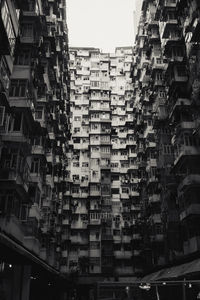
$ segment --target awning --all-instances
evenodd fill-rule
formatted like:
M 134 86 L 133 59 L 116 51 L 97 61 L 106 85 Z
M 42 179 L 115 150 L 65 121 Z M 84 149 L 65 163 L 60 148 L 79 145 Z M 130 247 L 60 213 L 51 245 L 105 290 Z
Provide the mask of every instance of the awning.
M 2 245 L 3 245 L 12 251 L 14 255 L 12 257 L 15 259 L 17 259 L 17 254 L 24 258 L 24 260 L 30 261 L 28 262 L 31 264 L 35 264 L 45 270 L 50 272 L 51 274 L 56 275 L 60 275 L 60 274 L 59 270 L 50 265 L 45 261 L 43 260 L 21 244 L 8 236 L 3 232 L 0 232 L 0 248 L 2 243 Z
M 200 259 L 199 259 L 194 260 L 194 261 L 177 266 L 172 267 L 163 269 L 153 273 L 147 275 L 141 279 L 141 281 L 148 282 L 158 280 L 164 280 L 173 279 L 181 277 L 185 277 L 188 275 L 189 275 L 200 272 Z

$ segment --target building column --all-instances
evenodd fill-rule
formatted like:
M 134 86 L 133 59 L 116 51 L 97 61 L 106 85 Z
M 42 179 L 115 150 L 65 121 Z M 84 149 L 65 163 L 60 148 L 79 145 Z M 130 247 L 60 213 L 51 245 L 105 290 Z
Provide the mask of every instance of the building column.
M 21 300 L 20 298 L 21 282 L 21 268 L 23 268 L 19 265 L 14 265 L 13 268 L 13 282 L 11 287 L 12 289 L 12 298 L 10 299 L 15 300 Z
M 14 266 L 13 267 L 13 279 L 12 300 L 29 300 L 30 288 L 31 267 L 32 266 L 24 265 L 26 266 L 16 265 Z
M 31 274 L 31 266 L 27 265 L 26 264 L 23 268 L 22 281 L 22 286 L 21 299 L 19 300 L 29 300 L 30 290 L 30 282 L 31 278 L 30 280 Z

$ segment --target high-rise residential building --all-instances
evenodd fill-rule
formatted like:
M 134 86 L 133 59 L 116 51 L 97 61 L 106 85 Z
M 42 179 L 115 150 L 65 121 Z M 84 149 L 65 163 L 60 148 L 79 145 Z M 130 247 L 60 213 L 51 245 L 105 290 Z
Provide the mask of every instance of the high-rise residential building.
M 66 218 L 65 223 L 65 247 L 66 263 L 65 268 L 67 272 L 78 272 L 83 275 L 99 274 L 103 276 L 131 276 L 141 271 L 140 258 L 139 260 L 140 249 L 139 245 L 141 237 L 134 223 L 140 213 L 139 194 L 136 190 L 137 184 L 136 143 L 133 133 L 133 89 L 131 75 L 133 51 L 132 47 L 118 47 L 114 54 L 106 54 L 95 48 L 70 48 L 70 69 L 71 77 L 70 110 L 71 138 L 69 142 L 68 163 L 68 187 L 63 207 Z
M 199 126 L 200 119 L 199 110 L 199 14 L 200 10 L 199 1 L 166 0 L 162 1 L 144 0 L 134 50 L 134 63 L 132 74 L 135 98 L 133 111 L 134 115 L 134 129 L 137 140 L 138 181 L 138 191 L 140 195 L 141 210 L 140 223 L 140 229 L 142 233 L 142 239 L 141 258 L 143 262 L 144 271 L 151 273 L 143 280 L 169 279 L 195 276 L 200 271 L 197 265 L 199 258 L 199 244 L 200 232 L 199 228 L 200 214 L 198 196 L 200 185 L 200 159 Z
M 0 4 L 0 45 L 0 184 L 0 299 L 29 299 L 29 293 L 33 299 L 43 299 L 44 294 L 49 300 L 56 292 L 58 297 L 60 292 L 56 290 L 55 282 L 59 277 L 62 264 L 61 250 L 62 198 L 66 185 L 65 177 L 66 171 L 65 159 L 68 137 L 69 82 L 68 61 L 68 35 L 66 21 L 66 5 L 64 0 L 49 1 L 31 0 L 24 1 L 12 0 L 3 0 Z
M 105 297 L 130 299 L 129 285 L 124 295 L 113 290 L 119 280 L 121 285 L 141 279 L 145 282 L 160 280 L 194 279 L 199 277 L 200 213 L 199 197 L 200 185 L 200 37 L 200 5 L 198 0 L 143 0 L 141 14 L 134 47 L 117 47 L 114 54 L 103 53 L 99 48 L 76 47 L 68 49 L 68 32 L 66 22 L 66 0 L 1 0 L 0 5 L 0 207 L 0 299 L 13 300 L 51 299 L 74 300 L 95 299 L 94 283 L 102 281 L 110 286 L 109 295 L 102 289 Z M 197 286 L 189 287 L 183 284 L 182 289 L 185 298 L 196 299 Z M 168 287 L 159 293 L 171 292 L 174 298 L 181 290 Z

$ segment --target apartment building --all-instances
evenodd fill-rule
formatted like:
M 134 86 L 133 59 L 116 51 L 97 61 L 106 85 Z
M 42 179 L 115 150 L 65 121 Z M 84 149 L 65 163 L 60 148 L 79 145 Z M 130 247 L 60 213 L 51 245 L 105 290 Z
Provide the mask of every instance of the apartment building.
M 51 1 L 29 0 L 25 1 L 11 0 L 3 0 L 0 4 L 1 13 L 0 18 L 1 43 L 0 50 L 0 252 L 1 256 L 0 267 L 0 299 L 29 299 L 29 293 L 33 299 L 43 299 L 44 294 L 49 300 L 56 293 L 60 297 L 55 284 L 59 277 L 62 264 L 61 250 L 62 202 L 62 196 L 66 188 L 66 168 L 65 159 L 68 136 L 69 85 L 68 58 L 68 35 L 66 21 L 66 5 L 64 0 Z
M 160 279 L 165 278 L 169 279 L 180 277 L 190 278 L 199 272 L 198 264 L 199 254 L 199 220 L 200 222 L 198 195 L 200 186 L 199 176 L 200 172 L 199 122 L 200 118 L 199 111 L 199 15 L 200 8 L 199 1 L 166 0 L 162 1 L 144 0 L 134 51 L 134 64 L 132 72 L 135 100 L 133 106 L 135 135 L 137 140 L 138 182 L 138 191 L 140 195 L 141 213 L 139 220 L 139 226 L 142 236 L 141 258 L 143 262 L 144 270 L 149 273 L 160 269 L 162 270 L 146 276 L 145 279 Z
M 113 54 L 106 54 L 95 48 L 70 48 L 70 63 L 71 83 L 70 110 L 71 138 L 69 142 L 67 191 L 65 200 L 64 213 L 66 217 L 65 221 L 65 236 L 63 254 L 66 258 L 65 271 L 70 273 L 77 272 L 81 275 L 87 275 L 97 274 L 105 276 L 132 276 L 142 270 L 138 257 L 140 253 L 138 247 L 141 237 L 136 228 L 135 219 L 140 213 L 139 194 L 136 190 L 137 185 L 136 142 L 133 129 L 133 90 L 131 74 L 133 51 L 132 47 L 118 47 Z M 133 235 L 132 225 L 135 231 Z

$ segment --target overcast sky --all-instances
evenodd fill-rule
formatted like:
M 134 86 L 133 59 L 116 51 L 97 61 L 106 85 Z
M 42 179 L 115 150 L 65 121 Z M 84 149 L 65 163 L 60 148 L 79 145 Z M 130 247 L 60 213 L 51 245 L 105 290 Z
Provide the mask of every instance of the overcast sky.
M 114 52 L 115 47 L 120 46 L 132 46 L 134 42 L 134 22 L 133 13 L 135 6 L 135 0 L 67 0 L 67 21 L 69 32 L 69 46 L 97 47 L 103 50 L 103 52 Z

